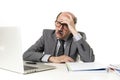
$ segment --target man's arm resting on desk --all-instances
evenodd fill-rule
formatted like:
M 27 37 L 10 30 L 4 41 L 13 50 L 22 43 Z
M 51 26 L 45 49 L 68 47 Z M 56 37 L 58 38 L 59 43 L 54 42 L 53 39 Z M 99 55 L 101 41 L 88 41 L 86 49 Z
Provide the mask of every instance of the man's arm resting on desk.
M 43 36 L 37 41 L 36 42 L 36 43 L 30 47 L 27 51 L 25 51 L 23 55 L 23 59 L 29 61 L 40 61 L 40 59 L 44 56 L 43 52 L 44 50 L 44 37 Z
M 50 62 L 57 63 L 70 62 L 74 62 L 74 61 L 71 57 L 64 55 L 60 55 L 62 56 L 55 57 L 53 56 L 49 57 L 48 61 Z

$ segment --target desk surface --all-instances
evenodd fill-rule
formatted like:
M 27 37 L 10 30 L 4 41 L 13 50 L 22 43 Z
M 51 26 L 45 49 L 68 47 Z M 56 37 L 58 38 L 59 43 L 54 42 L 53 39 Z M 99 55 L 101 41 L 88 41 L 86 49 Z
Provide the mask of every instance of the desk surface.
M 52 70 L 45 71 L 41 72 L 34 73 L 25 75 L 12 72 L 0 69 L 0 73 L 1 79 L 6 80 L 120 80 L 120 76 L 117 75 L 112 73 L 108 73 L 105 71 L 97 71 L 91 72 L 93 71 L 89 72 L 91 71 L 83 72 L 78 71 L 76 72 L 72 72 L 68 71 L 65 64 L 60 64 L 50 63 L 46 63 L 47 65 L 51 65 L 56 66 L 56 69 Z

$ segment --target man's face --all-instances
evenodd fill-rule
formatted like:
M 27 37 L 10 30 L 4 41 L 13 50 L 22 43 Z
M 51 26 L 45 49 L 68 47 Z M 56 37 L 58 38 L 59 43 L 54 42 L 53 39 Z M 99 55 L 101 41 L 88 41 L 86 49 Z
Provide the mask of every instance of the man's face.
M 68 17 L 65 15 L 60 15 L 56 21 L 55 20 L 56 32 L 55 33 L 57 38 L 61 39 L 65 39 L 68 35 L 69 37 L 70 31 L 67 24 L 63 22 L 65 21 L 64 20 Z

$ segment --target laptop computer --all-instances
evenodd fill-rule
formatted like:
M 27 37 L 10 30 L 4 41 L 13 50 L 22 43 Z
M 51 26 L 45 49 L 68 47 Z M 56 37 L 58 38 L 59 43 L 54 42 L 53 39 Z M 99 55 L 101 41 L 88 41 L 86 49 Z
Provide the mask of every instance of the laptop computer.
M 38 66 L 37 63 L 35 64 L 25 64 L 27 63 L 23 61 L 23 52 L 25 52 L 21 50 L 23 50 L 22 46 L 22 42 L 21 29 L 18 27 L 0 27 L 0 68 L 3 69 L 19 73 L 28 74 L 26 73 L 31 73 L 35 72 L 48 70 L 55 69 L 55 66 L 47 65 L 43 63 L 40 63 Z

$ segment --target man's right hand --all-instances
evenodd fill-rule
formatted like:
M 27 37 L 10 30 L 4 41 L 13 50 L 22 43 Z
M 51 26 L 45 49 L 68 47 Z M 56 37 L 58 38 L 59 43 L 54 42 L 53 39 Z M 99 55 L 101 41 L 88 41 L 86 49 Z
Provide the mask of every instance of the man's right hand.
M 62 55 L 57 57 L 51 56 L 48 61 L 50 62 L 57 63 L 72 62 L 74 62 L 74 61 L 71 57 L 64 55 Z

